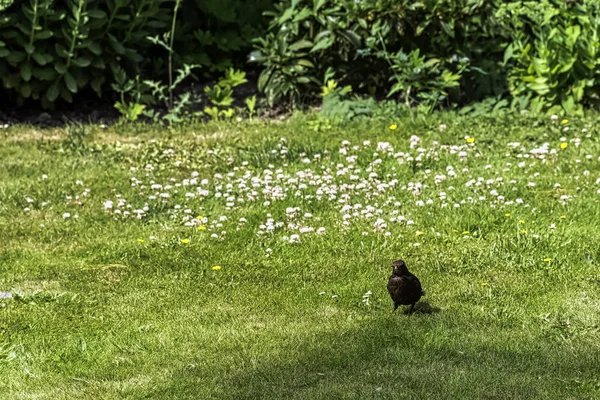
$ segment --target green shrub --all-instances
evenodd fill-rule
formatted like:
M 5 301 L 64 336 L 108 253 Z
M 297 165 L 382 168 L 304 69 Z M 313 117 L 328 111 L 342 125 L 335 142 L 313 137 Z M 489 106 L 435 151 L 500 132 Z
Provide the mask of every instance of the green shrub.
M 428 111 L 440 106 L 453 107 L 470 103 L 477 104 L 472 110 L 482 110 L 491 105 L 493 110 L 529 110 L 581 114 L 585 106 L 597 106 L 600 102 L 597 78 L 600 72 L 598 60 L 600 11 L 600 0 L 577 1 L 555 0 L 528 1 L 472 0 L 425 0 L 418 2 L 411 0 L 282 0 L 269 15 L 271 21 L 268 34 L 254 42 L 256 50 L 249 58 L 262 66 L 258 89 L 264 91 L 271 103 L 279 99 L 287 100 L 293 105 L 300 100 L 315 98 L 321 83 L 333 77 L 342 84 L 351 86 L 355 92 L 388 97 Z M 340 110 L 351 105 L 341 102 Z
M 164 8 L 169 3 L 164 0 L 86 0 L 70 0 L 62 2 L 47 0 L 28 0 L 20 7 L 13 7 L 0 14 L 0 75 L 5 89 L 12 89 L 18 103 L 29 98 L 40 101 L 44 107 L 51 107 L 58 98 L 71 103 L 75 94 L 89 87 L 101 96 L 105 81 L 112 82 L 114 73 L 121 65 L 133 74 L 139 73 L 150 60 L 147 54 L 151 44 L 145 37 L 165 30 L 169 20 Z
M 174 71 L 188 65 L 200 66 L 199 72 L 214 78 L 212 71 L 222 71 L 244 59 L 250 50 L 252 37 L 263 32 L 266 24 L 260 14 L 272 4 L 272 0 L 253 0 L 249 3 L 241 0 L 188 0 L 180 3 L 172 0 L 26 0 L 21 4 L 12 6 L 0 12 L 0 86 L 15 104 L 21 104 L 28 99 L 39 101 L 44 108 L 51 108 L 56 101 L 72 102 L 75 95 L 92 88 L 98 96 L 107 95 L 110 99 L 113 90 L 124 94 L 123 85 L 133 80 L 169 81 L 168 87 L 172 87 Z M 132 118 L 139 114 L 139 108 L 130 108 L 121 98 L 119 109 Z M 171 29 L 174 15 L 177 19 L 176 30 Z M 174 97 L 169 93 L 171 109 Z
M 213 78 L 230 67 L 241 67 L 245 62 L 247 56 L 252 46 L 252 39 L 263 35 L 266 31 L 268 20 L 261 14 L 273 8 L 273 0 L 189 0 L 184 6 L 185 10 L 180 17 L 181 33 L 177 38 L 177 45 L 181 50 L 179 56 L 181 63 L 200 65 L 204 74 Z
M 343 75 L 350 59 L 361 45 L 358 22 L 353 22 L 348 9 L 341 4 L 324 1 L 297 0 L 280 2 L 276 7 L 276 11 L 265 13 L 272 18 L 269 28 L 270 32 L 266 36 L 255 41 L 256 50 L 250 56 L 250 61 L 259 63 L 263 68 L 258 83 L 259 90 L 264 91 L 270 104 L 285 96 L 292 104 L 298 100 L 303 93 L 316 89 L 325 76 L 325 71 L 335 66 L 336 75 Z
M 518 2 L 504 6 L 501 14 L 510 18 L 512 25 L 513 43 L 506 48 L 505 59 L 512 64 L 509 75 L 510 91 L 514 98 L 522 98 L 534 111 L 563 112 L 570 114 L 582 114 L 584 106 L 596 106 L 600 103 L 598 78 L 600 74 L 600 61 L 598 61 L 598 52 L 600 45 L 599 30 L 600 17 L 598 1 L 592 1 L 568 4 L 558 0 Z
M 0 0 L 0 11 L 1 11 L 7 8 L 13 4 L 13 0 Z
M 347 0 L 285 0 L 276 5 L 276 11 L 268 14 L 272 19 L 268 34 L 255 41 L 256 51 L 251 54 L 251 59 L 264 67 L 258 85 L 273 102 L 282 97 L 294 102 L 306 95 L 316 94 L 319 84 L 328 73 L 361 92 L 390 94 L 398 93 L 403 102 L 412 104 L 425 101 L 434 107 L 448 97 L 447 88 L 458 88 L 458 81 L 465 90 L 455 90 L 453 102 L 459 102 L 467 98 L 483 98 L 506 90 L 506 85 L 497 85 L 498 81 L 505 81 L 506 72 L 501 65 L 507 31 L 494 15 L 500 1 L 466 0 L 453 1 L 365 0 L 359 2 Z

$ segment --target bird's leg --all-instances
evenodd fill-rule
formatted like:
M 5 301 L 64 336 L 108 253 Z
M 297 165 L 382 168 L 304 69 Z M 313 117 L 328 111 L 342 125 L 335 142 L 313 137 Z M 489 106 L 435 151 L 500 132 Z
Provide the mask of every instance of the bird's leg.
M 394 306 L 394 308 L 392 312 L 395 312 L 398 307 L 398 304 L 395 303 Z
M 409 308 L 409 313 L 410 315 L 413 311 L 415 304 L 416 303 L 412 303 L 410 309 Z

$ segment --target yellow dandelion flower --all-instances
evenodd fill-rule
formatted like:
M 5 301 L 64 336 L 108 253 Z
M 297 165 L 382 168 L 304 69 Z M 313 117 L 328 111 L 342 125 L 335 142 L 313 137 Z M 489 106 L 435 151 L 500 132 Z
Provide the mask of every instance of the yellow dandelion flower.
M 568 123 L 568 119 L 564 119 L 561 121 L 561 125 L 562 124 L 564 125 Z
M 564 215 L 560 216 L 560 219 L 566 219 L 566 217 L 567 216 Z
M 462 234 L 464 235 L 468 235 L 469 233 L 469 231 L 463 231 Z
M 522 233 L 526 233 L 527 231 L 525 229 L 521 229 L 520 233 L 521 232 Z
M 488 283 L 487 282 L 483 282 L 482 281 L 481 286 L 488 286 Z
M 390 130 L 396 130 L 398 126 L 396 125 L 398 124 L 391 124 L 389 127 Z
M 144 243 L 144 239 L 138 238 L 137 241 L 139 243 Z
M 566 149 L 568 147 L 568 143 L 564 142 L 563 141 L 560 145 L 561 150 L 562 149 Z
M 505 216 L 506 217 L 510 217 L 511 214 L 510 213 L 506 213 Z
M 548 262 L 552 261 L 552 258 L 546 258 L 542 261 L 547 262 Z
M 526 222 L 523 220 L 519 220 L 520 225 L 521 224 L 524 224 Z
M 467 143 L 474 143 L 475 139 L 471 137 L 468 137 L 466 140 Z
M 190 243 L 190 239 L 181 239 L 181 243 L 184 244 L 188 244 Z
M 213 266 L 212 269 L 212 270 L 217 271 L 221 269 L 221 266 L 215 265 L 217 266 Z
M 417 237 L 424 234 L 422 233 L 424 232 L 419 231 L 417 231 L 416 234 Z
M 203 218 L 204 217 L 200 215 L 195 218 L 198 220 L 202 220 Z
M 202 225 L 198 227 L 198 230 L 202 231 L 206 230 L 206 226 Z

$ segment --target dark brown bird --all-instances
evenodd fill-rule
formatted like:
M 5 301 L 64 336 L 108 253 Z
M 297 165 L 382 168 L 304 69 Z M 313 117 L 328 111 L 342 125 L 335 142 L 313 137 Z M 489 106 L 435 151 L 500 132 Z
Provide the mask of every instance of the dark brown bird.
M 411 305 L 409 313 L 413 311 L 414 306 L 425 293 L 422 289 L 420 281 L 416 276 L 409 272 L 403 259 L 392 262 L 393 270 L 392 275 L 390 276 L 387 287 L 390 295 L 394 303 L 394 311 L 401 305 Z

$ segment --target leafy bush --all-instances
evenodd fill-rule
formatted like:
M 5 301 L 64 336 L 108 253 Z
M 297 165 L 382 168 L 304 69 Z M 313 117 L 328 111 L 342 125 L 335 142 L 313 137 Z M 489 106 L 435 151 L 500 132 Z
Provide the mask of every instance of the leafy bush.
M 73 95 L 90 87 L 100 96 L 106 81 L 114 81 L 113 73 L 122 65 L 132 73 L 139 73 L 150 60 L 148 53 L 151 43 L 145 38 L 163 31 L 168 25 L 169 17 L 163 8 L 169 4 L 166 0 L 110 0 L 106 1 L 92 0 L 69 0 L 62 2 L 47 0 L 28 0 L 19 7 L 13 7 L 0 14 L 0 74 L 5 89 L 12 89 L 18 104 L 29 98 L 40 101 L 43 106 L 51 107 L 58 98 L 72 103 Z
M 401 100 L 407 103 L 427 101 L 432 107 L 448 97 L 447 89 L 459 87 L 458 81 L 468 89 L 463 92 L 456 91 L 454 102 L 461 101 L 465 94 L 471 98 L 484 97 L 502 90 L 502 85 L 496 85 L 497 73 L 502 74 L 501 62 L 507 30 L 495 20 L 495 11 L 501 2 L 476 0 L 414 2 L 409 0 L 364 0 L 359 2 L 347 0 L 285 0 L 276 5 L 276 11 L 268 14 L 272 19 L 268 34 L 255 41 L 256 50 L 249 58 L 263 66 L 258 86 L 273 101 L 279 98 L 288 98 L 292 103 L 304 96 L 316 92 L 318 85 L 326 75 L 333 76 L 363 92 L 401 94 Z
M 276 7 L 276 11 L 265 13 L 272 18 L 269 28 L 270 32 L 266 36 L 255 41 L 256 50 L 250 56 L 250 61 L 259 63 L 264 68 L 259 77 L 258 88 L 266 93 L 270 104 L 282 97 L 287 97 L 293 105 L 304 92 L 311 88 L 316 89 L 324 77 L 325 71 L 334 66 L 338 75 L 342 74 L 345 66 L 360 46 L 360 38 L 356 32 L 359 27 L 357 22 L 350 22 L 352 16 L 347 14 L 348 10 L 341 5 L 323 1 L 296 0 L 280 2 Z
M 1 11 L 7 8 L 12 5 L 13 1 L 14 0 L 0 0 L 0 11 Z
M 250 4 L 241 0 L 178 1 L 172 0 L 26 0 L 21 4 L 16 4 L 0 13 L 0 77 L 3 87 L 17 105 L 28 99 L 38 101 L 46 108 L 51 108 L 57 100 L 72 102 L 75 95 L 91 88 L 98 96 L 115 91 L 122 94 L 132 91 L 126 85 L 135 80 L 168 80 L 169 108 L 174 106 L 172 93 L 174 70 L 187 65 L 202 66 L 201 72 L 222 71 L 237 63 L 235 59 L 244 59 L 251 47 L 251 38 L 261 33 L 266 26 L 259 14 L 271 5 L 271 0 L 252 0 Z M 140 109 L 126 104 L 122 97 L 118 109 L 130 118 L 139 115 Z
M 253 45 L 249 60 L 262 69 L 257 83 L 270 105 L 282 99 L 292 105 L 316 101 L 321 85 L 325 84 L 322 113 L 334 119 L 377 114 L 376 100 L 387 99 L 386 111 L 393 100 L 429 113 L 439 107 L 466 107 L 464 113 L 501 112 L 524 110 L 581 114 L 584 108 L 600 104 L 597 80 L 600 70 L 598 59 L 600 0 L 543 0 L 539 1 L 461 0 L 278 0 L 203 0 L 25 0 L 16 4 L 9 0 L 0 0 L 0 78 L 7 100 L 20 105 L 30 98 L 48 109 L 57 101 L 73 102 L 76 94 L 90 92 L 111 97 L 123 117 L 132 121 L 143 115 L 172 124 L 185 115 L 208 115 L 216 119 L 233 117 L 233 87 L 246 81 L 245 74 L 236 72 Z M 218 79 L 224 72 L 226 76 L 200 93 L 182 93 L 181 85 L 192 79 Z M 254 115 L 257 102 L 255 97 L 245 102 L 250 115 Z
M 491 104 L 493 110 L 524 110 L 582 114 L 584 106 L 597 106 L 600 102 L 597 80 L 600 70 L 598 60 L 600 15 L 600 1 L 550 0 L 535 1 L 465 0 L 429 0 L 418 2 L 411 0 L 282 0 L 269 15 L 271 21 L 268 34 L 254 42 L 256 50 L 249 58 L 263 66 L 258 88 L 265 92 L 271 103 L 279 99 L 286 99 L 293 105 L 301 99 L 316 98 L 319 83 L 334 78 L 344 86 L 349 85 L 358 93 L 390 97 L 427 111 L 443 105 L 453 107 L 471 103 L 478 104 L 466 111 L 483 110 Z M 350 107 L 350 103 L 340 102 L 336 107 Z M 335 93 L 324 104 L 335 100 Z M 354 115 L 354 111 L 348 109 L 348 115 Z
M 170 84 L 165 84 L 160 81 L 133 79 L 128 79 L 122 70 L 117 75 L 117 82 L 113 84 L 113 89 L 121 94 L 121 100 L 115 103 L 115 107 L 124 119 L 131 122 L 135 121 L 143 115 L 156 123 L 165 123 L 170 126 L 179 124 L 191 118 L 199 118 L 205 116 L 215 119 L 233 117 L 237 111 L 232 107 L 234 101 L 232 89 L 248 81 L 243 71 L 228 69 L 215 86 L 205 86 L 204 95 L 191 91 L 182 91 L 177 88 L 189 77 L 197 66 L 189 65 L 184 65 L 181 69 L 177 69 L 175 77 Z M 255 110 L 256 97 L 246 99 L 246 105 L 251 118 Z
M 453 73 L 450 69 L 441 69 L 442 64 L 440 59 L 433 59 L 425 60 L 425 57 L 420 56 L 420 51 L 417 49 L 408 54 L 400 51 L 390 57 L 393 74 L 389 79 L 394 83 L 389 92 L 388 97 L 392 96 L 397 92 L 401 92 L 406 104 L 411 106 L 411 92 L 415 92 L 418 103 L 425 110 L 430 110 L 435 108 L 439 103 L 447 98 L 449 89 L 454 88 L 459 86 L 459 80 L 466 67 L 466 62 L 462 62 L 458 71 Z
M 582 114 L 584 106 L 596 105 L 600 104 L 598 77 L 600 73 L 600 62 L 598 56 L 600 42 L 598 25 L 600 21 L 599 2 L 595 1 L 568 4 L 563 1 L 552 0 L 518 2 L 506 5 L 501 12 L 510 19 L 513 26 L 513 43 L 506 48 L 505 59 L 513 64 L 509 76 L 510 90 L 513 97 L 527 102 L 533 111 L 561 112 L 561 109 L 570 114 Z
M 314 130 L 320 131 L 332 127 L 331 123 L 338 124 L 355 119 L 367 118 L 370 120 L 375 120 L 388 121 L 408 112 L 411 108 L 407 105 L 391 100 L 386 100 L 378 102 L 372 97 L 367 97 L 353 94 L 352 87 L 348 85 L 343 87 L 339 87 L 337 82 L 330 78 L 322 88 L 321 96 L 324 97 L 318 118 L 311 123 Z
M 273 8 L 273 0 L 194 0 L 184 4 L 185 10 L 180 17 L 182 34 L 177 37 L 182 52 L 179 56 L 181 63 L 199 65 L 207 76 L 214 77 L 216 72 L 223 72 L 230 67 L 240 67 L 245 61 L 246 57 L 252 46 L 252 39 L 263 35 L 266 31 L 268 20 L 261 14 Z

